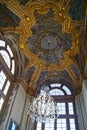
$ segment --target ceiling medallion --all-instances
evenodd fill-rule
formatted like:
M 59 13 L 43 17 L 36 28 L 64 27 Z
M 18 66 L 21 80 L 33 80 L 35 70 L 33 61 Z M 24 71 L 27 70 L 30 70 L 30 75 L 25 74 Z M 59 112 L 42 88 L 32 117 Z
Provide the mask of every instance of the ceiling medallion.
M 48 35 L 44 36 L 41 40 L 41 47 L 46 50 L 50 51 L 56 48 L 58 43 L 57 42 L 56 38 L 51 35 Z

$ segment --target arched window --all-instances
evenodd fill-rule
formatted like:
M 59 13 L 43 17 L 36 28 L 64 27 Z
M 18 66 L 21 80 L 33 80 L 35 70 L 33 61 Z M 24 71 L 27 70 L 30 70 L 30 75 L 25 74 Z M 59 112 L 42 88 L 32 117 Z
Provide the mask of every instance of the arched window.
M 9 45 L 7 45 L 4 41 L 0 40 L 0 53 L 2 56 L 7 65 L 10 70 L 12 74 L 14 74 L 15 68 L 15 62 L 13 53 Z
M 4 61 L 5 61 L 6 65 L 12 74 L 14 74 L 15 70 L 15 62 L 13 53 L 9 45 L 4 42 L 5 41 L 0 40 L 0 54 Z M 2 107 L 8 92 L 10 85 L 11 84 L 9 79 L 7 75 L 5 73 L 3 69 L 4 68 L 0 66 L 0 112 L 2 108 Z
M 52 83 L 48 86 L 50 86 L 50 90 L 49 93 L 54 99 L 57 103 L 58 108 L 59 112 L 59 117 L 57 119 L 56 118 L 54 122 L 45 123 L 44 125 L 42 122 L 42 124 L 39 122 L 37 122 L 37 126 L 36 130 L 78 130 L 77 121 L 75 106 L 74 97 L 71 90 L 65 85 L 57 83 Z

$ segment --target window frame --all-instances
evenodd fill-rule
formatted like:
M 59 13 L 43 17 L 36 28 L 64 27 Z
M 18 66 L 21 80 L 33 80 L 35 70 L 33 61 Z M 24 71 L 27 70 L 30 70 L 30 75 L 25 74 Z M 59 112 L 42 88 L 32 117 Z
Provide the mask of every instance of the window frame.
M 4 46 L 0 46 L 0 52 L 1 50 L 0 54 L 5 62 L 8 68 L 13 75 L 15 74 L 15 59 L 14 54 L 9 44 L 8 44 L 4 41 L 5 45 L 1 44 Z M 5 59 L 2 53 L 3 51 L 7 54 L 5 56 L 7 55 L 9 59 L 9 62 L 11 63 L 6 63 L 7 59 L 6 60 L 6 56 Z M 3 40 L 1 40 L 0 39 L 0 43 L 2 41 L 3 44 Z M 9 47 L 10 50 L 8 50 Z M 11 53 L 12 53 L 12 54 L 11 55 Z M 13 68 L 14 68 L 14 69 L 13 70 Z
M 12 56 L 11 51 L 13 53 L 11 48 L 9 44 L 2 40 L 0 40 L 1 45 L 0 46 L 0 51 L 5 51 L 7 54 L 9 58 L 10 62 L 10 66 L 8 66 L 8 65 L 3 57 L 2 53 L 0 53 L 0 64 L 1 62 L 0 70 L 0 74 L 1 72 L 4 73 L 0 75 L 2 76 L 4 74 L 6 78 L 3 84 L 1 89 L 0 90 L 0 100 L 2 97 L 4 101 L 2 106 L 0 110 L 0 116 L 3 115 L 5 109 L 4 108 L 5 104 L 6 106 L 6 102 L 8 98 L 9 92 L 11 88 L 11 83 L 12 85 L 11 80 L 10 74 L 11 76 L 14 75 L 15 71 L 15 67 L 14 70 L 13 74 L 11 70 L 12 70 L 12 62 L 14 59 L 14 63 L 15 65 L 14 53 Z M 9 50 L 10 49 L 11 52 L 9 54 Z M 1 77 L 1 81 L 2 79 L 4 77 Z M 7 48 L 7 47 L 10 48 L 8 49 Z M 9 71 L 9 75 L 8 73 Z M 0 118 L 1 120 L 1 116 Z
M 53 97 L 55 102 L 58 103 L 56 102 L 61 103 L 65 103 L 66 114 L 65 115 L 63 114 L 59 114 L 59 115 L 58 119 L 55 119 L 54 125 L 54 129 L 52 130 L 57 130 L 57 120 L 60 119 L 66 119 L 66 130 L 71 130 L 70 125 L 70 119 L 74 119 L 75 123 L 74 126 L 75 124 L 75 129 L 71 129 L 74 130 L 79 130 L 78 126 L 77 117 L 76 110 L 75 101 L 75 97 L 73 93 L 72 92 L 74 91 L 71 90 L 70 89 L 68 86 L 62 84 L 57 87 L 56 84 L 53 88 L 50 84 L 49 87 L 50 88 L 49 92 L 54 89 L 59 89 L 64 92 L 64 95 L 57 95 L 59 96 L 55 95 L 56 96 L 52 95 L 52 97 Z M 69 114 L 69 108 L 68 103 L 72 103 L 73 105 L 73 111 L 74 113 L 73 114 Z M 67 95 L 67 91 L 66 93 L 64 89 L 63 91 L 63 89 L 64 85 L 66 88 L 69 88 L 67 89 L 66 90 L 70 90 L 70 91 L 71 93 L 72 94 L 68 93 Z M 45 129 L 45 125 L 43 122 L 40 130 L 46 130 L 48 129 Z

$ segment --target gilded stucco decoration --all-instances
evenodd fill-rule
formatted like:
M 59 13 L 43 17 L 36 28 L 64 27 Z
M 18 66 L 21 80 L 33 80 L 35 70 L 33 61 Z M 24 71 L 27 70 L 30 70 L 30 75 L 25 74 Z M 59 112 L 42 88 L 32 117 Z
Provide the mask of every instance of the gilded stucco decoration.
M 38 66 L 43 70 L 47 69 L 50 70 L 54 68 L 57 69 L 63 69 L 68 65 L 68 61 L 66 61 L 67 57 L 69 61 L 70 54 L 71 56 L 75 55 L 75 51 L 76 53 L 78 49 L 78 34 L 74 27 L 71 24 L 71 19 L 68 14 L 64 14 L 64 13 L 61 8 L 61 6 L 58 2 L 50 1 L 49 0 L 45 2 L 33 2 L 26 4 L 24 9 L 28 14 L 28 15 L 25 19 L 21 20 L 20 27 L 22 30 L 20 41 L 20 47 L 27 57 L 29 57 L 30 61 L 30 66 L 35 65 L 36 67 Z M 70 38 L 71 42 L 72 40 L 72 46 L 70 46 L 70 42 L 68 45 L 66 44 L 68 47 L 66 53 L 64 49 L 63 51 L 61 55 L 60 62 L 60 66 L 56 65 L 54 61 L 54 64 L 52 59 L 51 63 L 52 64 L 48 63 L 49 65 L 48 67 L 44 59 L 45 58 L 39 58 L 39 56 L 34 53 L 33 53 L 31 48 L 33 48 L 34 42 L 28 47 L 27 43 L 26 45 L 27 39 L 31 39 L 31 42 L 33 38 L 30 38 L 31 36 L 34 32 L 32 31 L 35 24 L 36 26 L 37 22 L 37 19 L 39 19 L 35 17 L 35 13 L 37 10 L 38 15 L 42 16 L 47 14 L 48 13 L 50 9 L 52 9 L 54 13 L 54 16 L 50 19 L 52 20 L 56 21 L 54 22 L 60 24 L 61 27 L 60 28 L 61 33 L 64 33 L 73 38 Z M 58 43 L 59 37 L 57 40 L 53 37 L 56 37 L 57 34 L 52 34 L 52 30 L 51 33 L 50 31 L 51 37 L 46 30 L 44 31 L 43 29 L 43 32 L 46 32 L 42 34 L 42 36 L 40 31 L 40 36 L 39 40 L 44 34 L 43 43 L 36 43 L 34 47 L 37 48 L 36 44 L 39 46 L 44 43 L 45 38 L 49 37 L 49 42 L 52 38 L 53 39 L 55 40 L 51 42 L 54 42 L 56 48 L 56 44 Z M 47 48 L 47 45 L 46 47 L 42 45 L 44 49 L 43 49 L 46 55 L 47 55 L 48 52 L 46 52 Z M 59 57 L 55 60 L 57 62 Z M 47 24 L 48 21 L 44 23 Z M 43 51 L 39 52 L 42 53 L 42 52 Z M 54 31 L 55 33 L 55 28 Z M 52 49 L 52 44 L 51 47 Z M 46 25 L 45 27 L 47 27 Z M 41 42 L 40 40 L 39 42 Z M 63 54 L 64 56 L 62 56 Z M 63 59 L 61 58 L 63 57 Z M 62 42 L 61 43 L 62 45 Z M 37 50 L 38 52 L 38 49 Z M 58 53 L 58 50 L 57 51 Z M 71 59 L 70 60 L 71 62 Z
M 68 51 L 71 48 L 72 44 L 72 39 L 71 35 L 66 33 L 62 32 L 62 28 L 61 24 L 55 21 L 54 18 L 54 11 L 51 9 L 49 9 L 48 13 L 41 15 L 43 14 L 38 14 L 38 13 L 36 10 L 34 14 L 35 15 L 36 21 L 35 25 L 33 25 L 31 29 L 32 31 L 32 36 L 28 38 L 27 43 L 28 46 L 31 52 L 37 55 L 39 59 L 41 59 L 45 61 L 45 64 L 47 67 L 50 66 L 51 63 L 59 65 L 59 61 L 65 56 L 63 56 L 64 52 Z
M 60 1 L 56 0 L 15 0 L 17 1 L 11 0 L 1 0 L 0 7 L 5 9 L 2 13 L 0 10 L 0 32 L 6 33 L 11 35 L 15 34 L 14 37 L 19 40 L 18 41 L 17 45 L 22 54 L 24 55 L 25 59 L 24 67 L 23 74 L 25 82 L 28 84 L 29 91 L 27 90 L 33 96 L 36 89 L 36 87 L 37 81 L 40 76 L 42 72 L 44 73 L 42 77 L 45 77 L 46 73 L 49 77 L 53 81 L 56 74 L 56 79 L 63 77 L 63 80 L 71 81 L 76 90 L 78 85 L 79 88 L 81 82 L 81 78 L 79 60 L 79 49 L 80 37 L 82 34 L 82 32 L 80 32 L 83 28 L 83 23 L 82 21 L 84 12 L 82 2 L 83 4 L 83 0 L 80 2 L 77 0 L 71 0 L 73 1 L 67 0 Z M 78 6 L 78 11 L 76 11 L 76 10 Z

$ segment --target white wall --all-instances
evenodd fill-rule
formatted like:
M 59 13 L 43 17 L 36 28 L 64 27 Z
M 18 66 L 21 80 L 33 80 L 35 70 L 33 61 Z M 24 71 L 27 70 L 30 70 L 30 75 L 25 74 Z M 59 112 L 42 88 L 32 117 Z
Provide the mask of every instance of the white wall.
M 84 80 L 82 86 L 82 90 L 80 94 L 75 98 L 76 103 L 77 115 L 79 127 L 79 130 L 87 130 L 87 80 Z
M 23 118 L 22 118 L 20 130 L 34 130 L 34 120 L 31 119 L 29 115 L 28 113 L 27 115 L 29 104 L 30 96 L 28 94 L 26 97 L 26 101 L 24 109 Z
M 25 101 L 26 93 L 22 86 L 20 86 L 17 93 L 14 104 L 13 103 L 13 107 L 10 118 L 17 122 L 19 124 L 20 124 L 21 118 L 23 111 Z
M 82 91 L 82 95 L 84 107 L 86 113 L 85 113 L 87 117 L 87 80 L 84 80 L 83 85 Z
M 24 112 L 22 117 L 20 130 L 29 130 L 29 125 L 30 119 L 27 113 L 28 109 L 29 101 L 29 96 L 27 94 L 26 99 L 26 101 L 24 109 Z
M 82 105 L 82 98 L 80 93 L 77 97 L 76 95 L 75 102 L 76 102 L 77 116 L 78 122 L 79 130 L 85 130 L 84 127 L 84 123 L 82 111 L 84 111 L 81 109 L 83 109 L 81 105 Z
M 18 84 L 18 89 L 15 90 L 11 100 L 8 112 L 6 118 L 3 123 L 3 129 L 1 130 L 8 130 L 9 124 L 11 119 L 19 125 L 19 129 L 20 127 L 22 118 L 24 110 L 26 99 L 25 101 L 26 97 L 26 93 L 24 89 L 21 84 L 19 86 Z

